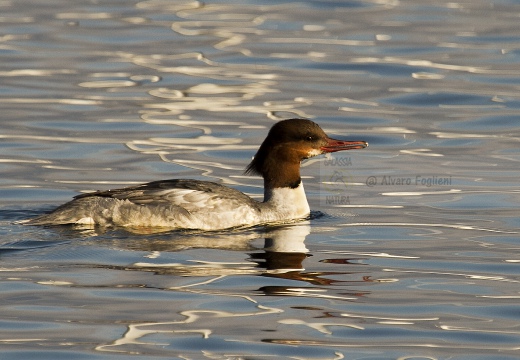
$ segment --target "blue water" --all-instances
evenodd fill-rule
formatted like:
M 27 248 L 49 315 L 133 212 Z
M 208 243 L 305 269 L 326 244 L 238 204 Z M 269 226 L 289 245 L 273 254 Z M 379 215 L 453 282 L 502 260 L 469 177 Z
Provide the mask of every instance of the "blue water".
M 1 102 L 0 163 L 0 347 L 2 359 L 355 359 L 472 360 L 520 358 L 520 286 L 519 199 L 520 125 L 518 3 L 514 1 L 429 2 L 367 1 L 208 1 L 204 3 L 160 0 L 87 2 L 58 0 L 49 2 L 19 1 L 2 4 L 0 20 Z M 331 136 L 369 141 L 371 147 L 303 163 L 304 184 L 313 213 L 311 221 L 280 227 L 265 227 L 214 233 L 109 230 L 66 227 L 26 227 L 13 223 L 53 209 L 80 192 L 119 187 L 160 179 L 191 178 L 218 181 L 261 199 L 262 179 L 244 176 L 242 172 L 275 120 L 303 116 L 317 121 Z

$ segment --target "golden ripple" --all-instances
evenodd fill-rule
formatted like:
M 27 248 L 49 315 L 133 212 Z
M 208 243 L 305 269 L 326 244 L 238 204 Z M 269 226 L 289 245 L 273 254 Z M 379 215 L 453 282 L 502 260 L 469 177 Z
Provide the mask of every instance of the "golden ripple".
M 414 149 L 404 150 L 400 150 L 401 153 L 406 154 L 420 156 L 439 157 L 445 156 L 443 154 L 435 153 L 433 153 L 431 149 L 421 148 L 423 149 Z
M 90 19 L 94 20 L 99 19 L 109 19 L 113 18 L 113 14 L 105 12 L 81 12 L 75 13 L 71 12 L 69 13 L 61 13 L 54 15 L 58 19 Z
M 137 84 L 136 82 L 127 80 L 102 80 L 98 81 L 92 81 L 79 83 L 78 86 L 88 88 L 106 88 L 123 87 L 127 87 L 136 86 Z

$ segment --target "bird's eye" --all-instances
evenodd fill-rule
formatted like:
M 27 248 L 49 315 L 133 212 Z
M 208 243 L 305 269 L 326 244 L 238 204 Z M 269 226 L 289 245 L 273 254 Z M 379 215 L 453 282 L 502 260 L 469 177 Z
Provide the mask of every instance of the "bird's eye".
M 313 141 L 314 140 L 312 136 L 307 136 L 306 139 L 308 141 Z

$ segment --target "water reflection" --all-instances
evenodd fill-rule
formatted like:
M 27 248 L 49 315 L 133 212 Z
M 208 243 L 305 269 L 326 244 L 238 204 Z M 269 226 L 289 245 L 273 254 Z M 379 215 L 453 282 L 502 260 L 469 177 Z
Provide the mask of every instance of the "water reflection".
M 177 313 L 183 320 L 132 323 L 127 325 L 127 330 L 122 337 L 108 344 L 96 346 L 97 351 L 126 352 L 134 346 L 161 345 L 153 340 L 159 334 L 170 336 L 196 336 L 206 339 L 217 337 L 222 328 L 222 321 L 233 318 L 234 323 L 250 322 L 252 317 L 268 317 L 286 312 L 281 308 L 263 305 L 249 294 L 259 292 L 264 295 L 322 299 L 326 300 L 345 301 L 354 300 L 369 293 L 358 291 L 335 293 L 329 292 L 329 287 L 338 283 L 347 283 L 347 281 L 330 278 L 328 276 L 339 277 L 349 274 L 345 272 L 305 272 L 304 261 L 311 255 L 305 244 L 306 237 L 310 234 L 310 223 L 308 222 L 269 228 L 259 231 L 240 233 L 216 234 L 212 236 L 200 235 L 188 235 L 172 241 L 156 240 L 133 242 L 111 242 L 111 244 L 128 249 L 151 252 L 148 257 L 150 261 L 141 262 L 122 268 L 109 267 L 113 270 L 138 271 L 151 272 L 157 275 L 196 279 L 163 289 L 174 292 L 216 296 L 233 301 L 244 300 L 252 305 L 254 310 L 244 312 L 243 310 L 230 311 L 207 309 L 185 307 Z M 191 263 L 165 263 L 161 261 L 162 252 L 184 250 L 195 247 L 201 247 L 214 249 L 251 250 L 255 248 L 250 242 L 264 236 L 263 248 L 259 251 L 250 252 L 248 261 L 231 263 L 227 262 L 191 260 Z M 252 275 L 287 281 L 295 281 L 294 285 L 282 285 L 262 286 L 255 291 L 245 284 L 245 289 L 241 291 L 227 289 L 215 286 L 232 276 L 239 277 L 246 275 Z M 344 326 L 360 330 L 364 329 L 360 325 L 337 322 L 310 323 L 302 320 L 287 318 L 279 321 L 280 324 L 292 326 L 306 325 L 321 332 L 330 333 L 327 326 Z M 359 282 L 370 281 L 368 277 L 363 277 Z M 338 259 L 329 259 L 332 263 Z M 343 263 L 348 263 L 348 259 L 344 259 Z M 306 283 L 312 286 L 306 286 L 301 283 Z
M 308 283 L 312 285 L 322 285 L 327 286 L 339 283 L 354 283 L 358 281 L 347 281 L 336 279 L 341 275 L 350 274 L 342 272 L 306 272 L 304 262 L 311 255 L 305 245 L 305 239 L 311 232 L 310 222 L 304 222 L 290 225 L 269 227 L 263 229 L 225 233 L 200 234 L 176 233 L 173 238 L 166 234 L 156 239 L 142 239 L 100 240 L 112 246 L 133 251 L 146 251 L 150 253 L 147 257 L 154 262 L 139 262 L 123 268 L 126 270 L 149 271 L 159 275 L 205 276 L 216 277 L 247 274 L 298 281 Z M 192 264 L 180 263 L 162 263 L 161 258 L 161 252 L 173 252 L 196 248 L 213 249 L 250 252 L 248 262 L 235 262 L 229 263 L 206 260 L 191 260 Z M 289 287 L 273 287 L 265 286 L 258 290 L 268 294 L 280 294 L 300 296 L 315 296 L 322 297 L 327 295 L 317 293 L 315 287 L 309 294 L 302 292 L 301 288 L 295 292 Z M 259 249 L 253 242 L 264 237 L 264 243 L 261 251 L 250 251 Z M 370 278 L 363 278 L 361 282 L 370 282 Z M 338 259 L 328 259 L 323 262 L 334 262 Z M 342 259 L 343 263 L 348 263 L 349 259 Z M 324 293 L 328 290 L 318 290 Z M 329 275 L 336 278 L 328 278 Z

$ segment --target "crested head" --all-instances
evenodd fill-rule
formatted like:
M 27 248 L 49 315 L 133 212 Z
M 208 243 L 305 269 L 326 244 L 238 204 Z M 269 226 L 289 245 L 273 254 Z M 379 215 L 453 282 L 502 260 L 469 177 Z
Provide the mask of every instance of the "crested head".
M 327 136 L 320 126 L 310 120 L 297 118 L 280 121 L 273 125 L 252 161 L 247 167 L 245 173 L 261 175 L 264 179 L 266 187 L 297 187 L 301 181 L 300 174 L 300 162 L 305 159 L 325 153 L 350 149 L 366 147 L 366 142 L 349 142 L 331 139 Z
M 269 170 L 268 166 L 272 166 L 269 160 L 270 154 L 276 154 L 279 160 L 289 157 L 298 163 L 304 159 L 313 156 L 312 149 L 318 149 L 320 145 L 327 136 L 321 128 L 315 123 L 306 119 L 289 119 L 278 122 L 272 126 L 266 138 L 261 145 L 257 153 L 252 161 L 246 169 L 246 174 L 255 174 L 265 176 Z M 320 151 L 315 151 L 317 156 Z

